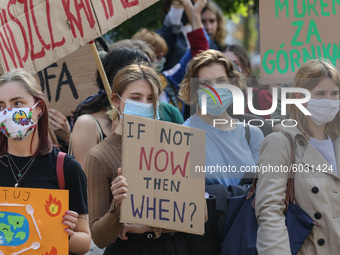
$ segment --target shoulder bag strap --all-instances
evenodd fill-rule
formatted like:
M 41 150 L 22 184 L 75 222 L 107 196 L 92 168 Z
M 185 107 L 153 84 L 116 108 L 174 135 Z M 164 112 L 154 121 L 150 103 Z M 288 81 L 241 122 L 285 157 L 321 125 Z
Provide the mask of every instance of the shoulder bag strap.
M 57 171 L 58 182 L 59 184 L 59 189 L 65 189 L 64 169 L 63 164 L 64 166 L 64 159 L 66 155 L 67 154 L 63 152 L 59 152 L 57 158 L 57 167 L 56 165 Z
M 291 169 L 294 167 L 295 161 L 295 148 L 294 143 L 291 137 L 287 133 L 283 132 L 281 133 L 286 136 L 289 141 L 290 145 L 290 159 L 289 174 L 287 184 L 287 188 L 285 200 L 286 208 L 284 212 L 285 213 L 288 209 L 290 201 L 292 203 L 293 203 L 295 198 L 294 181 L 295 180 L 294 178 L 295 172 Z
M 290 161 L 289 174 L 287 184 L 287 189 L 285 199 L 286 208 L 285 211 L 288 210 L 289 204 L 291 202 L 293 203 L 295 198 L 294 181 L 294 176 L 295 172 L 292 169 L 295 163 L 295 148 L 294 143 L 292 139 L 287 133 L 283 132 L 281 133 L 286 136 L 290 144 Z M 256 185 L 258 180 L 257 174 L 253 180 L 253 182 L 250 190 L 247 196 L 247 199 L 251 198 L 255 193 L 256 189 Z

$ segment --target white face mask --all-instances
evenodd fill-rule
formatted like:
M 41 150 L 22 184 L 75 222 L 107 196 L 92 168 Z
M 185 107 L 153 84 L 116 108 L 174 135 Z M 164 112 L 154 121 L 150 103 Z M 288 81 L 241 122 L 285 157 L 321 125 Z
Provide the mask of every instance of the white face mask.
M 340 100 L 319 99 L 315 99 L 311 98 L 309 102 L 308 101 L 307 110 L 312 114 L 310 117 L 313 121 L 313 122 L 319 126 L 323 125 L 332 121 L 333 121 L 339 110 Z
M 32 112 L 33 108 L 35 108 L 39 101 L 32 107 L 22 108 L 8 108 L 0 112 L 0 132 L 9 138 L 20 141 L 24 139 L 33 131 L 37 124 L 32 119 Z

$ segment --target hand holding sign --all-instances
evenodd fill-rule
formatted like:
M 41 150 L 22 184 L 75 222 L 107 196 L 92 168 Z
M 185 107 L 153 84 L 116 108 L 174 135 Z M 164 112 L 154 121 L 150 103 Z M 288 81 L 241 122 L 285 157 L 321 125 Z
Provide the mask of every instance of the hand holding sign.
M 126 233 L 142 234 L 148 232 L 153 232 L 153 229 L 149 226 L 137 224 L 124 224 L 124 225 L 119 236 L 120 239 L 124 240 L 128 240 L 128 238 L 126 235 Z
M 112 195 L 115 201 L 119 203 L 125 198 L 127 197 L 127 189 L 128 185 L 126 180 L 124 176 L 121 175 L 121 168 L 118 168 L 118 176 L 112 181 L 111 185 L 111 189 Z
M 64 230 L 69 234 L 69 236 L 73 236 L 74 235 L 74 231 L 76 227 L 77 223 L 78 215 L 78 213 L 70 210 L 65 213 L 67 214 L 63 216 L 63 221 L 62 223 L 69 227 Z

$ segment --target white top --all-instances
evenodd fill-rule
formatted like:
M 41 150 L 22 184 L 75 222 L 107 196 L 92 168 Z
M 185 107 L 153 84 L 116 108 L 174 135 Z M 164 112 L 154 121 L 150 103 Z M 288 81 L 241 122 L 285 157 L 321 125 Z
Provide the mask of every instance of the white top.
M 330 165 L 332 165 L 332 168 L 335 174 L 337 175 L 337 167 L 335 154 L 334 145 L 329 136 L 327 140 L 319 140 L 312 138 L 310 138 L 309 142 L 315 147 Z

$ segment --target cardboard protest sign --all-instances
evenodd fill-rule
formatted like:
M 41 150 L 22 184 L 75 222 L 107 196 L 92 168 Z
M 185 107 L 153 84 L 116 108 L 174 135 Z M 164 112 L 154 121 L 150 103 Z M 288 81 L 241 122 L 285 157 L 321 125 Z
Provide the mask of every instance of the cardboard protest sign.
M 83 0 L 79 1 L 61 0 L 57 1 L 45 0 L 18 1 L 4 0 L 0 0 L 0 63 L 4 71 L 8 71 L 14 68 L 22 68 L 31 73 L 37 72 L 50 65 L 59 59 L 73 52 L 88 42 L 93 40 L 159 0 L 119 0 L 115 1 L 111 0 Z
M 140 224 L 202 235 L 204 231 L 205 207 L 205 173 L 194 173 L 195 165 L 205 165 L 205 135 L 204 131 L 167 122 L 158 121 L 124 114 L 123 151 L 122 173 L 128 183 L 128 197 L 122 201 L 120 217 L 121 222 Z
M 86 45 L 75 52 L 63 58 L 35 74 L 35 77 L 40 84 L 41 88 L 44 93 L 48 103 L 48 107 L 54 108 L 61 112 L 66 116 L 70 116 L 72 111 L 85 99 L 89 96 L 97 94 L 98 88 L 96 85 L 96 75 L 97 67 L 89 45 Z M 4 73 L 0 65 L 0 75 Z
M 68 254 L 68 235 L 65 231 L 66 225 L 62 224 L 62 217 L 68 209 L 68 190 L 54 190 L 26 188 L 18 188 L 0 187 L 0 254 L 19 254 L 23 253 L 28 255 L 39 254 L 47 254 L 51 255 L 64 254 Z
M 71 116 L 71 111 L 75 110 L 79 103 L 91 95 L 97 94 L 98 88 L 96 85 L 96 73 L 97 67 L 89 45 L 86 45 L 75 52 L 38 72 L 35 76 L 40 83 L 42 89 L 49 103 L 49 107 L 54 108 L 62 112 L 66 116 Z
M 340 70 L 340 30 L 336 28 L 340 21 L 340 0 L 318 0 L 312 1 L 304 0 L 300 1 L 290 0 L 261 0 L 260 5 L 260 34 L 262 63 L 261 74 L 261 78 L 271 78 L 283 80 L 289 78 L 291 81 L 297 69 L 304 63 L 311 59 L 322 58 L 327 59 Z

